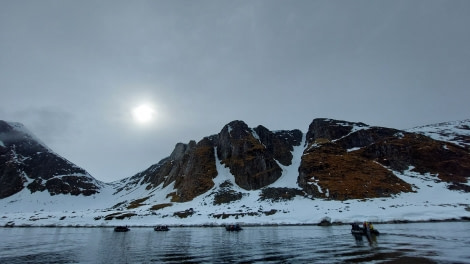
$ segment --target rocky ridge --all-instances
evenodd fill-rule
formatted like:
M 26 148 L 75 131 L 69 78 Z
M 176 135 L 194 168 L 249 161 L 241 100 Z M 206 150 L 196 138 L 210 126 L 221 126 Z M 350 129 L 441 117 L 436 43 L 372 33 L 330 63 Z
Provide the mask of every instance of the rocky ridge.
M 19 192 L 26 187 L 31 193 L 47 191 L 50 195 L 65 194 L 88 196 L 99 192 L 102 183 L 98 181 L 88 174 L 84 169 L 80 168 L 67 160 L 59 156 L 47 147 L 21 124 L 17 123 L 11 123 L 0 120 L 0 198 L 4 198 Z
M 233 121 L 224 126 L 219 133 L 203 138 L 198 142 L 178 143 L 170 155 L 147 169 L 119 182 L 112 183 L 115 189 L 114 195 L 121 196 L 138 188 L 144 188 L 147 194 L 141 198 L 117 203 L 114 208 L 137 207 L 157 192 L 165 191 L 165 206 L 190 201 L 211 191 L 216 203 L 227 203 L 241 199 L 244 193 L 234 190 L 238 188 L 245 191 L 262 190 L 261 198 L 277 201 L 298 196 L 335 200 L 340 200 L 388 197 L 402 193 L 413 192 L 413 187 L 395 174 L 409 169 L 420 174 L 428 174 L 436 181 L 447 183 L 450 190 L 469 192 L 468 178 L 470 174 L 470 155 L 467 147 L 446 141 L 436 140 L 421 133 L 371 126 L 361 123 L 319 118 L 312 121 L 305 136 L 299 129 L 272 131 L 262 126 L 250 128 L 242 121 Z M 56 194 L 89 195 L 99 192 L 101 184 L 82 169 L 55 154 L 23 129 L 21 125 L 15 125 L 1 121 L 0 126 L 0 181 L 2 187 L 0 193 L 2 198 L 15 194 L 25 187 L 32 192 L 47 191 L 52 195 Z M 271 187 L 283 174 L 283 168 L 294 163 L 292 152 L 295 147 L 302 147 L 303 151 L 298 168 L 297 186 L 293 188 Z M 234 183 L 217 184 L 214 180 L 218 174 L 218 165 L 226 168 L 234 178 Z
M 213 180 L 217 175 L 217 165 L 227 168 L 234 177 L 236 187 L 245 190 L 262 190 L 261 199 L 269 198 L 278 201 L 297 196 L 336 200 L 388 197 L 402 193 L 414 192 L 412 185 L 402 180 L 396 174 L 408 169 L 421 174 L 429 174 L 435 181 L 447 183 L 450 190 L 469 192 L 468 183 L 470 156 L 468 150 L 453 143 L 435 140 L 422 134 L 381 127 L 375 127 L 360 123 L 319 118 L 312 121 L 306 134 L 306 141 L 302 142 L 303 133 L 299 130 L 279 131 L 273 132 L 262 126 L 250 128 L 242 121 L 234 121 L 224 126 L 219 133 L 205 138 L 198 142 L 192 141 L 187 144 L 178 143 L 170 156 L 133 177 L 148 189 L 168 186 L 174 182 L 174 190 L 166 195 L 171 198 L 171 202 L 187 202 L 211 190 L 216 203 L 227 203 L 241 199 L 242 194 L 226 183 L 216 186 Z M 298 169 L 297 188 L 271 188 L 270 185 L 276 182 L 283 173 L 282 166 L 289 166 L 293 162 L 292 149 L 303 144 L 304 149 Z

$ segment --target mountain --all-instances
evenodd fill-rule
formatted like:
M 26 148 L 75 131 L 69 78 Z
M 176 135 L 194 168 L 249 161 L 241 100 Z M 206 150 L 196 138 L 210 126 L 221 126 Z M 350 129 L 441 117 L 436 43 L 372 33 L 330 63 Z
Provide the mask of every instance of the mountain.
M 250 128 L 242 121 L 233 121 L 224 126 L 219 133 L 203 138 L 198 142 L 178 143 L 171 154 L 157 163 L 129 178 L 107 184 L 97 181 L 84 171 L 56 155 L 17 124 L 3 122 L 0 135 L 1 179 L 4 183 L 23 182 L 14 188 L 0 187 L 4 198 L 0 200 L 0 208 L 10 213 L 0 220 L 0 225 L 14 223 L 24 225 L 44 224 L 65 225 L 72 223 L 80 225 L 112 225 L 124 221 L 138 225 L 150 225 L 156 222 L 171 224 L 210 224 L 241 220 L 247 223 L 316 223 L 327 218 L 337 222 L 368 218 L 377 221 L 447 219 L 470 219 L 470 202 L 468 178 L 470 174 L 470 152 L 468 146 L 469 120 L 410 129 L 406 131 L 389 128 L 371 126 L 361 123 L 319 118 L 311 121 L 306 134 L 297 129 L 272 131 L 262 126 Z M 50 153 L 49 162 L 25 162 L 36 159 L 39 153 Z M 30 208 L 41 209 L 48 215 L 40 218 L 41 213 L 25 214 Z M 47 183 L 54 179 L 64 188 L 49 188 Z M 70 166 L 67 170 L 53 162 L 52 158 Z M 60 181 L 69 177 L 78 177 L 80 181 Z M 78 209 L 82 210 L 79 219 L 76 214 Z M 10 164 L 17 164 L 13 171 Z M 58 171 L 47 175 L 46 171 Z M 22 145 L 25 150 L 17 151 Z M 52 194 L 43 196 L 44 191 Z M 36 171 L 34 165 L 41 169 Z
M 12 195 L 26 188 L 32 193 L 47 191 L 50 195 L 65 194 L 89 196 L 98 192 L 102 184 L 91 176 L 84 170 L 56 154 L 46 146 L 21 124 L 17 123 L 10 123 L 0 120 L 0 198 L 4 198 Z
M 303 133 L 299 130 L 272 132 L 262 126 L 251 129 L 243 121 L 233 121 L 225 126 L 219 134 L 204 138 L 197 143 L 193 140 L 187 144 L 178 143 L 170 156 L 131 178 L 134 184 L 147 184 L 147 188 L 151 189 L 161 185 L 165 187 L 172 183 L 177 191 L 170 193 L 173 202 L 184 202 L 189 201 L 213 188 L 214 184 L 213 179 L 219 174 L 216 169 L 217 161 L 227 167 L 235 178 L 235 183 L 240 187 L 246 190 L 255 190 L 265 187 L 279 179 L 282 174 L 282 166 L 289 166 L 292 162 L 292 155 L 293 147 L 301 144 Z

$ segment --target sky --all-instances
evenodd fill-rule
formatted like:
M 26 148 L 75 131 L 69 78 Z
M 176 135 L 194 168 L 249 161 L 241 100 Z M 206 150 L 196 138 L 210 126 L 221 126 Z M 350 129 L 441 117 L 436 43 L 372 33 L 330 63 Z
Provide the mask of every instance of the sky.
M 470 118 L 468 103 L 470 96 L 470 1 L 399 0 L 389 1 L 242 0 L 144 1 L 1 0 L 0 5 L 0 120 L 21 122 L 55 152 L 88 171 L 94 178 L 109 182 L 131 176 L 170 155 L 177 142 L 185 143 L 218 133 L 224 125 L 234 120 L 244 120 L 251 128 L 261 124 L 271 130 L 299 129 L 306 133 L 312 119 L 322 117 L 361 122 L 371 125 L 406 129 L 422 125 Z

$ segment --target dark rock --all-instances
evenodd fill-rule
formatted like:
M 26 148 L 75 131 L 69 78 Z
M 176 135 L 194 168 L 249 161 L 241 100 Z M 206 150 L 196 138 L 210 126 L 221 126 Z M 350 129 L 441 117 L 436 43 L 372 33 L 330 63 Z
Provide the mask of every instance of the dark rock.
M 243 195 L 243 193 L 234 191 L 232 188 L 233 186 L 231 182 L 229 181 L 224 181 L 215 192 L 209 195 L 214 195 L 214 199 L 213 204 L 215 205 L 226 204 L 242 199 Z
M 0 121 L 0 156 L 0 198 L 4 198 L 14 194 L 22 190 L 29 177 L 33 181 L 26 186 L 31 192 L 46 191 L 53 195 L 58 194 L 85 195 L 90 195 L 99 192 L 101 183 L 88 174 L 86 171 L 63 158 L 53 152 L 37 139 L 19 123 L 8 123 L 4 121 Z
M 332 226 L 332 223 L 330 218 L 328 217 L 323 218 L 320 222 L 319 224 L 318 222 L 318 226 Z
M 357 123 L 338 120 L 329 119 L 323 118 L 319 118 L 313 120 L 309 127 L 306 137 L 307 139 L 307 143 L 311 143 L 318 139 L 325 139 L 329 141 L 336 140 L 341 138 L 351 133 L 354 126 L 361 127 L 367 127 L 367 125 L 363 123 Z
M 304 196 L 304 192 L 302 190 L 290 188 L 283 187 L 279 188 L 274 188 L 271 187 L 267 188 L 263 188 L 261 193 L 260 196 L 259 200 L 263 201 L 266 200 L 270 200 L 274 202 L 278 202 L 282 201 L 291 200 L 297 196 Z
M 253 131 L 242 121 L 233 121 L 224 127 L 218 136 L 217 149 L 217 154 L 222 164 L 229 168 L 231 172 L 235 177 L 236 184 L 247 190 L 252 190 L 261 188 L 275 182 L 282 174 L 282 170 L 277 163 L 272 152 L 268 151 L 264 145 L 253 135 Z
M 285 166 L 291 165 L 293 156 L 292 155 L 293 147 L 301 144 L 303 134 L 300 130 L 280 131 L 272 132 L 263 126 L 259 126 L 253 129 L 259 137 L 261 143 L 265 146 L 267 151 L 273 154 L 274 158 L 280 163 Z

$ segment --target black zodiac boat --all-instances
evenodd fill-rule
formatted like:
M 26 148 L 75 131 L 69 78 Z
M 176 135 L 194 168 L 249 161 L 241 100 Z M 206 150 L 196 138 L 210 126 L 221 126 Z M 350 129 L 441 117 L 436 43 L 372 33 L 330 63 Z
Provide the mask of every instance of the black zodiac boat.
M 115 232 L 126 232 L 130 230 L 127 226 L 116 226 L 114 229 Z
M 158 226 L 154 227 L 154 231 L 169 231 L 169 230 L 168 226 L 164 225 L 166 226 Z
M 233 225 L 226 225 L 225 227 L 227 232 L 228 231 L 241 231 L 242 229 L 240 225 L 239 224 L 235 224 Z
M 356 236 L 360 236 L 364 235 L 368 236 L 373 235 L 379 235 L 380 233 L 378 230 L 374 229 L 372 225 L 366 222 L 364 224 L 365 227 L 360 227 L 359 224 L 355 223 L 351 224 L 352 226 L 351 233 Z

